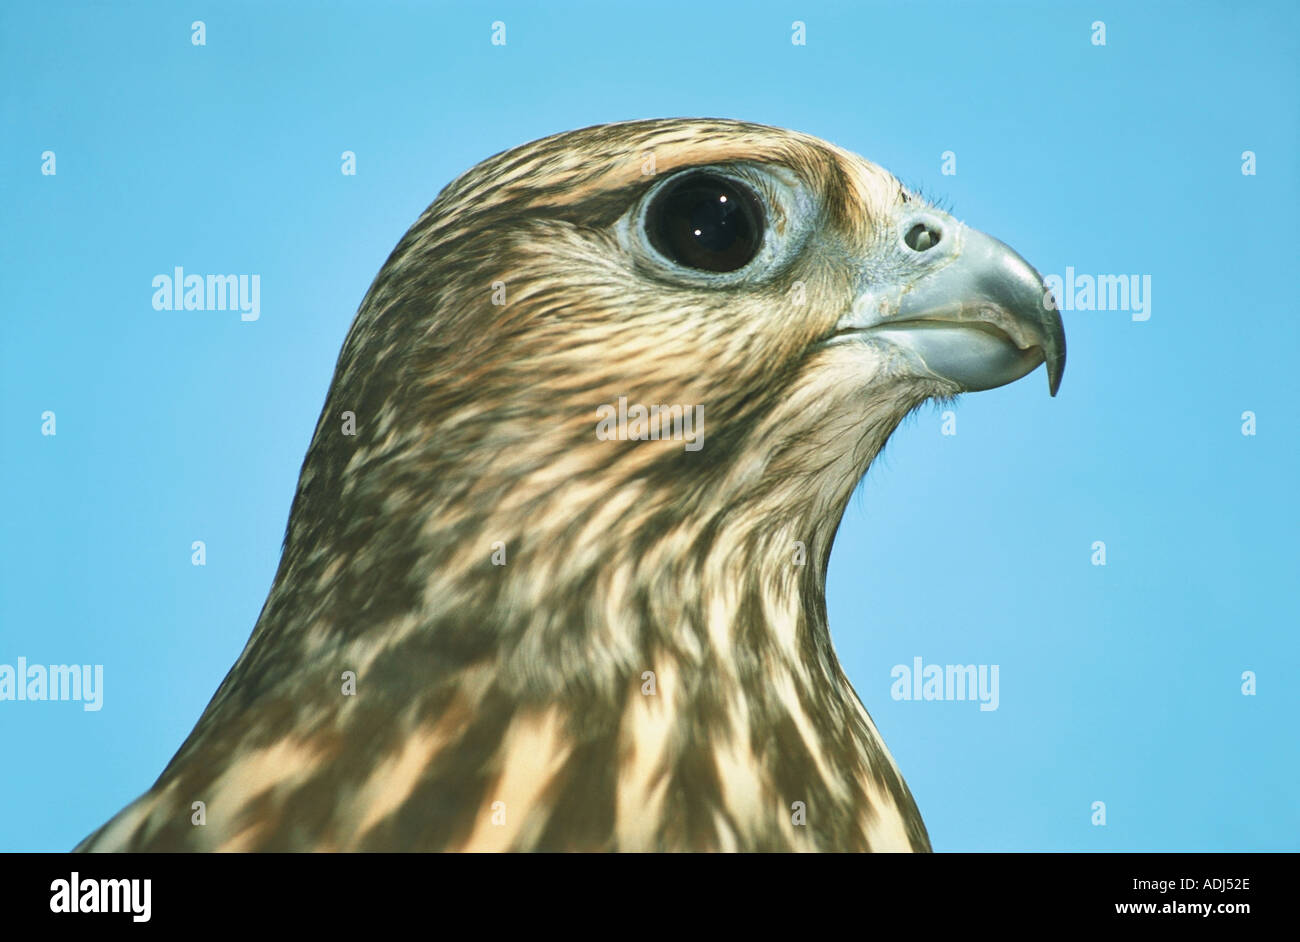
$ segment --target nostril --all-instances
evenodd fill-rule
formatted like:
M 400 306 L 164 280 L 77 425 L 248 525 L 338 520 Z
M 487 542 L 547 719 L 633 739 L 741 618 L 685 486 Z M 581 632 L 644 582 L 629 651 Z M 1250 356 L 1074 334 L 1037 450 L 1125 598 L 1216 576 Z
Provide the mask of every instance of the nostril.
M 907 246 L 916 252 L 924 252 L 940 242 L 941 238 L 941 231 L 935 226 L 925 223 L 917 223 L 906 233 L 904 240 Z

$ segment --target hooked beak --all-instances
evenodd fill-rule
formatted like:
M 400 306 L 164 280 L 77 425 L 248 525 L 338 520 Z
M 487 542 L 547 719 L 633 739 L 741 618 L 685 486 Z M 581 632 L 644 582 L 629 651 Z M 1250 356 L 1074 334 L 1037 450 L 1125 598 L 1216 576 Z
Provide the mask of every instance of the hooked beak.
M 887 292 L 866 292 L 838 327 L 838 337 L 853 336 L 882 340 L 901 350 L 918 372 L 955 383 L 965 392 L 990 389 L 1015 381 L 1046 362 L 1050 395 L 1057 395 L 1065 363 L 1066 347 L 1063 325 L 1049 289 L 1030 264 L 1006 244 L 937 213 L 926 217 L 922 224 L 932 231 L 922 246 L 924 261 L 934 267 L 911 283 Z

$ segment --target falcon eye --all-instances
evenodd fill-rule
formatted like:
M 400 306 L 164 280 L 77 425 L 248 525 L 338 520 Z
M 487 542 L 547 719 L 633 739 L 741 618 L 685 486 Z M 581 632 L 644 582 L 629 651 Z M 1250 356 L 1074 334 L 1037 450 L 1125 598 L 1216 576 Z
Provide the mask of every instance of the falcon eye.
M 650 242 L 667 259 L 687 267 L 712 272 L 733 272 L 745 266 L 757 253 L 762 242 L 763 220 L 761 205 L 752 191 L 733 180 L 710 174 L 695 174 L 670 184 L 653 199 L 645 218 L 645 229 Z

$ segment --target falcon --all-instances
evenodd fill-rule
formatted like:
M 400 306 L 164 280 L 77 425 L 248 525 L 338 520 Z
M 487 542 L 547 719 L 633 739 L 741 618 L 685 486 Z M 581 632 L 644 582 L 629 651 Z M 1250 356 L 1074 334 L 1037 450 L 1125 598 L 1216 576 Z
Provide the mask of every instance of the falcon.
M 929 851 L 929 838 L 913 797 L 837 658 L 828 625 L 824 588 L 833 538 L 851 493 L 894 429 L 923 402 L 1010 383 L 1043 364 L 1054 396 L 1066 359 L 1063 327 L 1043 278 L 1012 249 L 936 208 L 877 165 L 810 135 L 729 120 L 649 120 L 599 126 L 548 137 L 489 158 L 450 184 L 404 235 L 374 280 L 350 329 L 300 474 L 277 575 L 249 641 L 190 734 L 151 789 L 78 845 L 88 851 Z

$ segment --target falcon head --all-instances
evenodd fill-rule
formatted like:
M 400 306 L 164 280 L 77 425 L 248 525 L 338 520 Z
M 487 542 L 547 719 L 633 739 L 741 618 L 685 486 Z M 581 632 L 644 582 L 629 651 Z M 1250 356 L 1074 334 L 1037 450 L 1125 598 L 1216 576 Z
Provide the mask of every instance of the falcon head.
M 875 164 L 805 134 L 725 120 L 655 120 L 600 126 L 549 137 L 490 158 L 448 186 L 401 240 L 373 283 L 348 336 L 300 478 L 276 582 L 247 648 L 155 788 L 89 841 L 91 848 L 357 849 L 929 849 L 913 799 L 833 653 L 824 601 L 827 559 L 842 512 L 857 483 L 898 422 L 925 400 L 1008 384 L 1043 363 L 1054 395 L 1066 358 L 1062 324 L 1040 275 L 1010 248 L 927 203 Z M 207 801 L 207 827 L 186 827 L 190 802 Z M 341 672 L 356 674 L 356 695 L 340 695 Z

